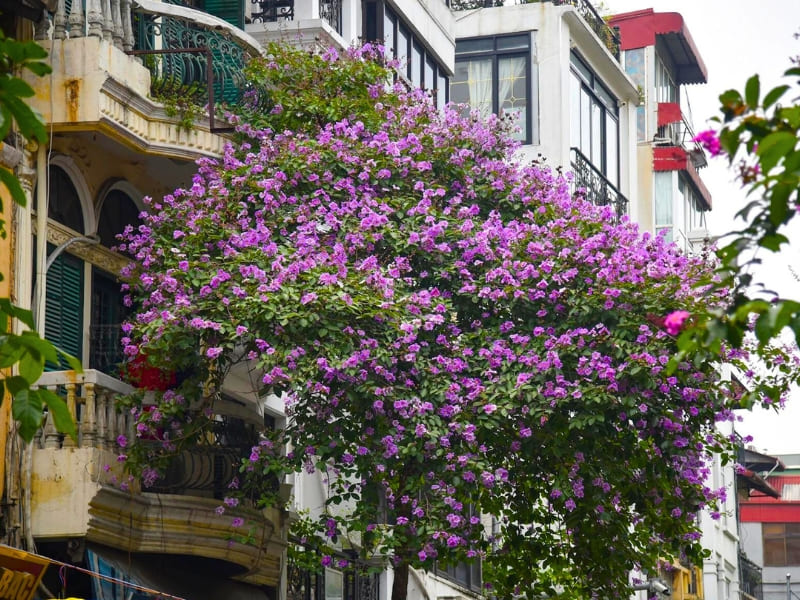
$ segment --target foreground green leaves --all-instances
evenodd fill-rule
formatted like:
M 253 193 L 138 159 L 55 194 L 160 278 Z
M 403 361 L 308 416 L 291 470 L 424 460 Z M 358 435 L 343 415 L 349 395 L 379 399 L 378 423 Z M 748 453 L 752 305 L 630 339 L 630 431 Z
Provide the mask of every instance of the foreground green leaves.
M 43 411 L 46 406 L 58 431 L 76 437 L 75 425 L 63 399 L 49 390 L 34 387 L 44 371 L 46 362 L 58 364 L 60 355 L 76 373 L 81 371 L 80 361 L 60 351 L 36 332 L 32 312 L 14 305 L 8 298 L 0 298 L 0 400 L 4 400 L 7 391 L 13 400 L 12 415 L 18 423 L 18 433 L 23 440 L 30 441 L 42 424 Z M 34 95 L 34 88 L 16 75 L 23 69 L 40 76 L 50 73 L 50 67 L 45 61 L 48 53 L 33 41 L 22 42 L 4 37 L 0 31 L 0 140 L 6 139 L 14 122 L 23 138 L 45 144 L 47 137 L 42 118 L 22 100 Z M 9 190 L 12 200 L 21 205 L 25 205 L 25 195 L 15 174 L 0 167 L 0 182 Z M 14 333 L 13 324 L 16 320 L 30 330 L 18 334 Z M 4 221 L 0 220 L 0 236 L 5 237 Z M 0 215 L 3 208 L 0 203 Z

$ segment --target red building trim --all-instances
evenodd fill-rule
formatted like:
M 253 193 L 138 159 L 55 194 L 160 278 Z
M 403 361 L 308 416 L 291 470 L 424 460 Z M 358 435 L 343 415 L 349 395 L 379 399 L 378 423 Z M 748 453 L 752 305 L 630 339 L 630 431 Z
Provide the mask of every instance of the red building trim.
M 658 146 L 653 148 L 653 171 L 666 171 L 683 170 L 687 168 L 688 160 L 688 154 L 681 146 Z
M 656 45 L 656 39 L 660 38 L 675 63 L 677 71 L 675 75 L 677 84 L 700 83 L 707 83 L 707 69 L 685 24 L 683 17 L 678 13 L 657 13 L 650 9 L 614 15 L 609 21 L 610 26 L 619 28 L 621 41 L 621 51 L 629 50 Z
M 678 103 L 670 102 L 665 102 L 661 103 L 658 103 L 657 112 L 657 126 L 660 127 L 668 124 L 682 121 L 683 117 L 681 111 L 680 105 Z
M 800 522 L 800 503 L 775 503 L 763 504 L 750 502 L 740 504 L 740 520 L 743 522 L 756 522 L 777 523 Z

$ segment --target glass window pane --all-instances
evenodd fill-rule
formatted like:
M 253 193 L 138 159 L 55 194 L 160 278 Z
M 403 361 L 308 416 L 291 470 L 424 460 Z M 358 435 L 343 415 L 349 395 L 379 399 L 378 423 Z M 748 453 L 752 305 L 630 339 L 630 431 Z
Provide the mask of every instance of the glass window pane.
M 591 148 L 590 144 L 591 140 L 590 115 L 590 107 L 591 103 L 589 95 L 585 88 L 581 87 L 580 107 L 581 115 L 580 120 L 581 124 L 580 135 L 580 149 L 583 154 L 588 157 L 590 156 Z
M 343 600 L 343 593 L 344 589 L 343 574 L 338 571 L 325 568 L 325 600 Z
M 514 138 L 525 141 L 527 137 L 527 105 L 528 101 L 526 63 L 526 57 L 499 57 L 498 62 L 498 94 L 500 114 L 514 114 L 518 116 L 516 123 L 520 131 L 514 133 Z
M 523 35 L 505 36 L 497 37 L 497 50 L 509 49 L 528 48 L 530 39 L 528 33 Z
M 421 46 L 415 42 L 412 46 L 412 52 L 410 60 L 410 71 L 409 76 L 412 83 L 415 87 L 421 87 L 422 83 L 422 65 L 423 55 Z
M 596 82 L 594 89 L 596 93 L 600 100 L 605 106 L 616 114 L 617 110 L 617 105 L 616 100 L 612 94 L 602 85 Z
M 473 109 L 477 109 L 482 115 L 486 116 L 492 113 L 492 58 L 461 61 L 456 62 L 454 76 L 450 86 L 451 101 L 458 103 L 468 103 Z
M 603 111 L 600 105 L 593 99 L 591 103 L 591 154 L 590 158 L 592 162 L 598 169 L 602 171 L 602 166 L 603 156 L 602 152 L 603 146 Z
M 576 73 L 571 72 L 570 81 L 570 146 L 580 148 L 581 146 L 581 84 Z
M 445 105 L 447 101 L 447 93 L 448 85 L 447 78 L 440 69 L 437 74 L 436 92 L 436 101 L 437 107 L 441 110 Z
M 407 64 L 408 54 L 408 45 L 410 38 L 409 31 L 401 24 L 398 28 L 396 45 L 397 51 L 397 57 L 400 62 L 401 69 L 405 68 L 406 76 L 409 76 L 408 71 L 409 65 Z
M 426 89 L 433 89 L 435 86 L 434 78 L 435 68 L 432 58 L 428 57 L 425 61 L 425 65 L 423 85 Z
M 619 186 L 618 165 L 618 124 L 616 119 L 608 113 L 606 113 L 606 176 L 609 181 L 615 186 Z
M 394 32 L 396 25 L 396 16 L 386 7 L 383 28 L 383 42 L 387 52 L 387 55 L 397 55 L 397 51 L 395 45 L 395 37 Z
M 463 53 L 492 51 L 494 48 L 494 39 L 490 37 L 488 38 L 483 38 L 457 41 L 455 51 L 458 54 Z
M 656 227 L 663 226 L 673 226 L 672 197 L 672 174 L 669 172 L 656 172 L 654 179 L 655 195 L 655 223 Z

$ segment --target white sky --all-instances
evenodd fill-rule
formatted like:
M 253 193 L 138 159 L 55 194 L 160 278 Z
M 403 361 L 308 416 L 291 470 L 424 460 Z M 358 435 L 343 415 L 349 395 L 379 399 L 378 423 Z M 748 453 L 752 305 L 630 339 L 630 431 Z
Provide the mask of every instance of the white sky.
M 708 71 L 708 84 L 684 86 L 682 92 L 688 99 L 695 131 L 707 129 L 707 119 L 718 114 L 718 95 L 724 91 L 733 88 L 742 91 L 747 78 L 754 73 L 760 74 L 762 94 L 779 83 L 781 74 L 790 66 L 789 57 L 800 55 L 800 40 L 794 39 L 793 34 L 800 31 L 800 0 L 670 0 L 607 0 L 594 4 L 610 14 L 652 8 L 658 12 L 680 12 Z M 736 426 L 739 433 L 754 436 L 753 446 L 769 453 L 800 452 L 800 391 L 790 400 L 782 413 L 761 410 L 743 414 L 744 421 Z M 745 194 L 726 167 L 727 161 L 716 159 L 700 173 L 712 196 L 713 207 L 707 223 L 712 234 L 721 235 L 734 228 L 733 216 L 745 202 Z M 791 264 L 800 275 L 800 241 L 793 247 L 776 256 L 763 255 L 764 264 L 757 274 L 770 288 L 787 297 L 800 298 L 800 286 L 788 269 Z

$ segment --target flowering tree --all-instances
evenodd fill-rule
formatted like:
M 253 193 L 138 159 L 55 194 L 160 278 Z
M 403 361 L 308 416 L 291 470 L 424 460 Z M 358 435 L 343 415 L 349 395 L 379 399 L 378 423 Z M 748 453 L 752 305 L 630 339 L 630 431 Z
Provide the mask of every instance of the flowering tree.
M 127 327 L 126 352 L 182 373 L 180 388 L 167 391 L 157 409 L 134 409 L 145 444 L 129 444 L 130 466 L 150 482 L 158 477 L 152 439 L 171 451 L 195 442 L 212 417 L 214 399 L 232 368 L 248 368 L 262 391 L 283 395 L 289 420 L 285 429 L 256 445 L 242 467 L 239 494 L 261 503 L 278 502 L 268 480 L 287 470 L 318 470 L 328 485 L 328 502 L 315 525 L 331 545 L 346 537 L 362 556 L 390 561 L 395 571 L 393 599 L 406 597 L 408 570 L 482 560 L 484 580 L 499 595 L 628 596 L 631 568 L 653 569 L 659 560 L 680 557 L 699 562 L 697 512 L 722 494 L 705 486 L 710 452 L 731 458 L 733 445 L 714 430 L 715 421 L 730 419 L 738 397 L 712 364 L 681 363 L 672 375 L 665 370 L 685 318 L 719 298 L 697 294 L 695 286 L 711 282 L 704 260 L 687 258 L 660 237 L 639 234 L 636 228 L 570 194 L 568 178 L 548 169 L 509 161 L 515 149 L 505 123 L 449 110 L 439 114 L 424 92 L 385 87 L 390 74 L 369 47 L 342 57 L 272 47 L 272 58 L 254 67 L 255 84 L 285 78 L 287 106 L 257 98 L 261 110 L 239 124 L 240 139 L 219 160 L 203 159 L 191 186 L 150 203 L 144 226 L 126 236 L 126 248 L 138 259 L 129 272 L 137 316 Z M 361 85 L 353 102 L 341 103 L 335 86 L 319 86 L 334 96 L 312 99 L 302 80 L 344 74 Z M 316 119 L 322 106 L 334 107 L 328 121 Z M 737 364 L 742 353 L 728 353 L 725 358 Z M 303 119 L 304 105 L 317 112 Z

